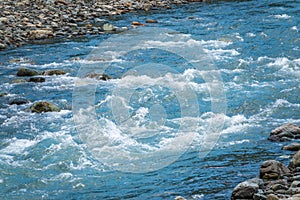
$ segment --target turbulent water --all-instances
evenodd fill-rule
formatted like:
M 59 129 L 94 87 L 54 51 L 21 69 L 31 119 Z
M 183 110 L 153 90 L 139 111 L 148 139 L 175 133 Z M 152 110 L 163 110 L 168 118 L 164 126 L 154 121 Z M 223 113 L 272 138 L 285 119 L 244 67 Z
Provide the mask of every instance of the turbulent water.
M 300 123 L 300 50 L 299 23 L 300 1 L 244 1 L 239 2 L 223 2 L 211 4 L 195 3 L 177 6 L 170 10 L 159 10 L 148 13 L 128 14 L 110 18 L 111 23 L 118 26 L 127 26 L 133 21 L 144 21 L 148 18 L 158 20 L 158 24 L 149 25 L 131 30 L 127 39 L 126 32 L 112 37 L 105 35 L 83 39 L 44 44 L 34 44 L 0 52 L 0 92 L 8 94 L 0 98 L 0 199 L 172 199 L 179 195 L 192 199 L 229 199 L 231 191 L 236 184 L 246 179 L 255 177 L 261 162 L 267 159 L 275 159 L 288 162 L 287 156 L 280 150 L 282 145 L 267 141 L 268 133 L 274 128 L 285 123 Z M 63 69 L 68 74 L 57 76 L 46 76 L 45 83 L 12 83 L 20 66 L 38 70 Z M 62 111 L 49 113 L 30 113 L 28 109 L 33 103 L 44 99 L 59 106 Z M 96 81 L 92 79 L 81 79 L 85 72 L 95 72 L 108 63 L 108 67 L 103 71 L 114 78 L 107 81 Z M 11 100 L 25 97 L 31 102 L 21 105 L 10 105 Z M 209 126 L 218 126 L 215 131 L 220 133 L 220 137 L 210 135 Z M 102 53 L 109 52 L 110 60 L 104 55 L 94 58 L 99 46 Z M 205 134 L 214 139 L 212 143 L 205 143 Z M 203 60 L 189 60 L 190 56 L 197 56 Z M 84 124 L 93 124 L 97 120 L 97 126 L 84 126 Z M 149 27 L 158 31 L 149 34 Z M 121 38 L 119 45 L 111 43 Z M 217 85 L 209 87 L 216 79 Z M 129 49 L 136 44 L 138 49 Z M 214 124 L 219 118 L 221 124 Z M 89 115 L 84 115 L 84 110 L 88 111 Z M 201 157 L 201 151 L 207 155 Z M 195 52 L 195 47 L 202 47 Z

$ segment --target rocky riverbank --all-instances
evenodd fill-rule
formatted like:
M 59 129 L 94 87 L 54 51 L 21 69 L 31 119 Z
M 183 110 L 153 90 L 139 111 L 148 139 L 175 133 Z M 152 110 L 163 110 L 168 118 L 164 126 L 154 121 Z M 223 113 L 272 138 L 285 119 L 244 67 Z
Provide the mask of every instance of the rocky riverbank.
M 259 177 L 248 180 L 241 183 L 236 186 L 233 190 L 231 200 L 277 200 L 281 199 L 290 200 L 300 200 L 300 143 L 291 143 L 290 145 L 283 147 L 283 150 L 298 151 L 292 158 L 288 166 L 286 166 L 282 163 L 278 161 L 274 160 L 269 160 L 262 163 L 259 172 Z M 270 134 L 269 140 L 278 142 L 296 139 L 300 137 L 300 127 L 294 124 L 287 124 L 277 128 L 273 130 Z
M 29 42 L 54 38 L 64 38 L 83 37 L 87 35 L 95 35 L 104 33 L 108 31 L 110 32 L 121 31 L 127 28 L 127 27 L 120 28 L 110 24 L 107 20 L 107 16 L 120 15 L 128 12 L 132 12 L 140 10 L 149 11 L 152 9 L 163 8 L 169 8 L 173 4 L 179 4 L 197 1 L 203 1 L 201 0 L 163 0 L 165 1 L 153 0 L 138 1 L 132 0 L 81 0 L 77 1 L 73 0 L 3 0 L 0 5 L 0 51 L 10 46 L 20 46 Z M 135 26 L 143 25 L 143 23 L 133 22 L 132 25 Z M 145 23 L 152 23 L 156 21 L 149 20 Z

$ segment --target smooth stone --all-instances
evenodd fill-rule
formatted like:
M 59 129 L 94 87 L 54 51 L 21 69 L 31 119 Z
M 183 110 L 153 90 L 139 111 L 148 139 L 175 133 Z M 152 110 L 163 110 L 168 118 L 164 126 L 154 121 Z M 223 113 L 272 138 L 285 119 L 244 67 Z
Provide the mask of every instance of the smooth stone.
M 17 76 L 35 76 L 40 74 L 38 71 L 26 68 L 19 68 L 17 74 Z
M 289 139 L 293 139 L 300 136 L 300 127 L 294 124 L 285 124 L 275 129 L 270 132 L 270 135 L 268 139 L 272 141 L 285 141 Z
M 174 200 L 187 200 L 185 198 L 181 196 L 177 196 L 177 198 L 176 196 Z
M 271 194 L 267 195 L 267 200 L 279 200 L 279 198 L 274 194 Z
M 281 178 L 285 175 L 289 174 L 290 172 L 290 170 L 283 164 L 282 163 L 275 160 L 270 160 L 263 162 L 260 168 L 260 178 L 265 179 L 277 179 Z
M 246 199 L 253 199 L 254 194 L 258 192 L 259 186 L 260 185 L 262 184 L 262 180 L 257 178 L 254 178 L 243 182 L 239 184 L 234 188 L 232 193 L 231 200 Z
M 45 82 L 45 78 L 41 77 L 33 77 L 29 79 L 28 82 Z
M 58 107 L 51 103 L 44 101 L 40 101 L 42 102 L 37 102 L 33 104 L 30 108 L 31 112 L 39 113 L 46 112 L 58 112 L 61 110 Z
M 62 70 L 54 69 L 56 70 L 47 70 L 42 72 L 42 75 L 48 76 L 57 75 L 63 75 L 67 73 Z
M 264 195 L 264 194 L 256 193 L 258 194 L 254 194 L 253 199 L 254 200 L 267 200 L 267 196 Z
M 104 24 L 102 27 L 103 31 L 114 31 L 118 28 L 117 27 L 108 23 Z
M 33 30 L 29 32 L 29 39 L 33 40 L 37 40 L 46 39 L 52 36 L 53 36 L 53 31 L 48 29 L 41 29 L 39 30 Z
M 285 146 L 282 148 L 283 150 L 296 151 L 300 150 L 300 143 L 292 143 L 289 145 Z
M 293 169 L 299 167 L 300 167 L 300 151 L 298 151 L 292 158 L 290 162 L 289 167 Z
M 3 50 L 7 48 L 7 45 L 2 43 L 0 43 L 0 50 Z

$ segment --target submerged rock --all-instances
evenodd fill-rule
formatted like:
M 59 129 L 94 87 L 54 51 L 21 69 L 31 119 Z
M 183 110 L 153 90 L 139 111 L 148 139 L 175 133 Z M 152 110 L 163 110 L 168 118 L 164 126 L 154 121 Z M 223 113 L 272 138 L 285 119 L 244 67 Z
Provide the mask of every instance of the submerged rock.
M 285 124 L 271 131 L 270 135 L 268 139 L 272 141 L 285 141 L 293 139 L 297 139 L 300 138 L 300 127 L 294 124 Z
M 13 104 L 17 105 L 20 105 L 29 103 L 29 102 L 26 98 L 20 97 L 15 99 L 14 99 L 9 102 L 10 105 L 15 105 Z
M 45 78 L 41 77 L 33 77 L 29 79 L 28 82 L 45 82 Z
M 285 165 L 278 161 L 274 160 L 270 160 L 263 162 L 260 169 L 260 178 L 270 180 L 274 180 L 282 178 L 284 175 L 288 175 L 290 172 L 290 171 Z
M 33 104 L 30 108 L 31 112 L 41 113 L 44 112 L 58 112 L 61 110 L 58 107 L 51 103 L 44 101 L 40 101 L 42 102 L 37 102 Z
M 17 76 L 35 76 L 40 74 L 38 71 L 26 68 L 19 68 L 17 74 Z
M 0 93 L 0 97 L 2 97 L 8 95 L 8 93 L 4 92 L 5 93 Z
M 67 73 L 62 70 L 54 69 L 56 70 L 47 70 L 42 72 L 42 75 L 48 76 L 57 75 L 63 75 Z
M 112 78 L 108 75 L 106 74 L 91 73 L 89 75 L 88 73 L 85 77 L 84 75 L 84 78 L 90 78 L 98 80 L 102 80 L 106 81 Z
M 135 21 L 131 23 L 131 25 L 136 26 L 144 26 L 146 25 L 139 22 Z
M 234 188 L 232 193 L 231 200 L 246 199 L 253 199 L 254 194 L 258 192 L 259 186 L 261 183 L 262 185 L 262 180 L 257 178 L 254 178 L 243 182 L 239 184 Z
M 13 80 L 10 82 L 14 84 L 15 83 L 23 83 L 28 81 L 24 79 L 14 79 L 16 80 Z
M 146 23 L 158 23 L 158 21 L 156 20 L 148 19 L 147 18 Z
M 185 198 L 181 196 L 177 196 L 177 198 L 176 196 L 174 200 L 187 200 Z

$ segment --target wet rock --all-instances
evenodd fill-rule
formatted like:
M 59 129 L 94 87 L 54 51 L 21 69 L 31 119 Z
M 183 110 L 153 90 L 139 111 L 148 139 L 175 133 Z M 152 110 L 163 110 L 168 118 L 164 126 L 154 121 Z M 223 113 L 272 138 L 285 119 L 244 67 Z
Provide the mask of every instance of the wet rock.
M 300 149 L 300 143 L 290 143 L 292 144 L 283 147 L 282 149 L 284 150 L 295 151 L 299 151 Z
M 158 23 L 158 21 L 156 20 L 147 19 L 146 22 L 147 23 Z
M 30 31 L 29 35 L 29 39 L 33 40 L 37 40 L 46 39 L 53 36 L 53 31 L 48 29 L 41 29 L 39 30 L 34 30 Z
M 13 79 L 11 83 L 15 84 L 16 83 L 23 83 L 28 81 L 24 79 L 15 79 L 14 81 Z
M 290 172 L 290 170 L 280 162 L 273 160 L 269 160 L 264 162 L 263 162 L 260 168 L 260 178 L 270 180 L 274 180 L 282 178 L 284 175 L 288 175 Z
M 63 75 L 67 73 L 62 70 L 54 69 L 56 70 L 47 70 L 42 72 L 42 75 L 48 76 L 57 75 Z
M 91 78 L 93 79 L 106 81 L 112 78 L 108 75 L 106 74 L 91 73 L 86 75 L 85 74 L 84 78 Z
M 292 158 L 289 165 L 289 168 L 296 169 L 294 168 L 300 167 L 300 151 L 298 151 Z
M 0 93 L 0 97 L 2 97 L 8 95 L 8 93 L 4 92 L 5 93 Z
M 131 23 L 131 25 L 136 26 L 144 26 L 146 25 L 139 22 L 135 21 Z
M 33 104 L 30 108 L 31 112 L 39 113 L 46 112 L 58 112 L 61 110 L 58 107 L 51 103 L 44 101 L 40 101 L 42 102 L 37 102 Z
M 25 98 L 20 97 L 15 99 L 14 99 L 9 102 L 10 105 L 15 105 L 13 104 L 17 105 L 20 105 L 29 103 L 29 101 Z
M 246 199 L 253 199 L 254 194 L 258 192 L 259 186 L 261 183 L 262 185 L 262 180 L 257 178 L 255 178 L 243 182 L 239 184 L 234 188 L 232 193 L 231 200 Z
M 17 74 L 17 76 L 35 76 L 40 74 L 38 71 L 26 68 L 19 68 Z
M 174 200 L 187 200 L 185 198 L 181 196 L 177 196 L 177 198 L 176 196 Z
M 62 0 L 55 0 L 54 3 L 54 4 L 58 5 L 59 4 L 67 5 L 68 3 L 66 1 Z
M 253 199 L 254 200 L 267 200 L 267 196 L 264 195 L 264 194 L 256 193 L 258 194 L 254 194 Z
M 35 83 L 40 82 L 45 82 L 45 78 L 41 77 L 33 77 L 29 79 L 28 82 L 37 82 Z
M 3 50 L 7 48 L 7 45 L 2 43 L 0 43 L 0 50 Z
M 102 27 L 103 31 L 114 31 L 118 28 L 117 27 L 108 23 L 104 24 Z
M 300 138 L 300 127 L 294 124 L 285 124 L 271 131 L 270 135 L 268 139 L 272 141 L 285 141 L 287 140 Z

